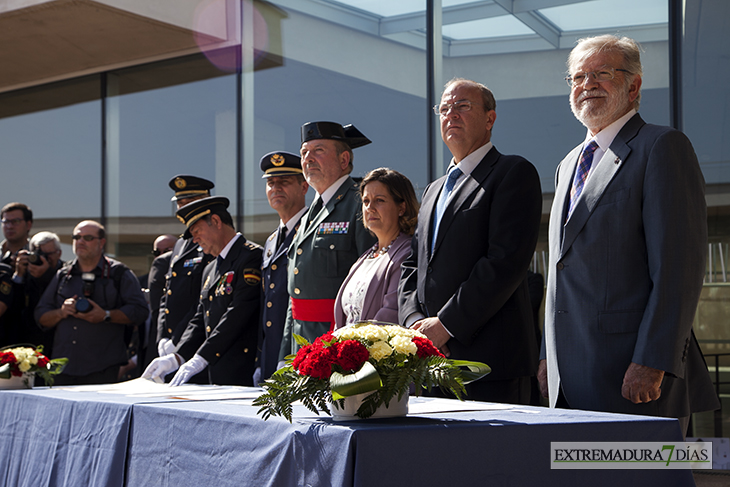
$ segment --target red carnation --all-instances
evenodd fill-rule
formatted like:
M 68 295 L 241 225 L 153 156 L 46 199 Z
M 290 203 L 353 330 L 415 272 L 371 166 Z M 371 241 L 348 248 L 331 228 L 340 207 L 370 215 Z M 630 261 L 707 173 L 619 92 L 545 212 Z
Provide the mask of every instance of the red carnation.
M 38 355 L 37 365 L 41 368 L 46 368 L 49 362 L 49 360 L 46 356 L 42 355 Z
M 417 353 L 418 357 L 422 358 L 426 358 L 432 356 L 436 356 L 445 357 L 433 344 L 429 339 L 416 336 L 411 340 L 417 345 Z
M 307 346 L 300 349 L 292 364 L 294 368 L 304 374 L 321 379 L 326 379 L 330 377 L 332 370 L 332 365 L 337 357 L 339 343 L 335 341 L 327 347 L 326 343 L 335 340 L 334 336 L 328 332 L 315 340 L 313 344 Z
M 16 358 L 12 352 L 0 352 L 0 365 L 11 364 L 15 364 L 17 360 L 16 359 Z
M 337 358 L 335 363 L 341 367 L 345 371 L 355 371 L 360 369 L 364 363 L 369 357 L 369 353 L 367 349 L 363 344 L 356 340 L 348 340 L 339 343 Z
M 311 352 L 312 345 L 308 345 L 303 347 L 297 351 L 296 357 L 294 359 L 292 363 L 292 367 L 296 370 L 300 370 L 300 366 L 302 362 L 306 359 L 307 355 Z

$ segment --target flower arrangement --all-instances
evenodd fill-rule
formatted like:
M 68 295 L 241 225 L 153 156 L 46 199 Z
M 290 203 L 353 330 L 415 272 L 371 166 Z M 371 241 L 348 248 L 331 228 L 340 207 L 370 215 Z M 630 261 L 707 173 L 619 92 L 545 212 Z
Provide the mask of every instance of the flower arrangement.
M 446 359 L 427 337 L 418 331 L 394 325 L 379 326 L 371 322 L 362 322 L 319 337 L 311 344 L 296 334 L 295 339 L 302 347 L 295 356 L 287 357 L 288 365 L 278 370 L 263 385 L 265 392 L 254 401 L 264 419 L 277 415 L 292 420 L 292 403 L 299 400 L 314 413 L 329 412 L 328 403 L 337 401 L 342 408 L 345 397 L 371 392 L 363 401 L 356 414 L 359 418 L 371 417 L 381 405 L 388 406 L 391 400 L 408 394 L 411 383 L 415 384 L 416 395 L 421 390 L 437 386 L 452 393 L 460 400 L 465 393 L 464 384 L 478 379 L 492 371 L 485 363 Z
M 16 377 L 20 377 L 27 373 L 35 373 L 42 377 L 47 386 L 52 386 L 54 380 L 53 376 L 61 373 L 68 361 L 68 358 L 48 359 L 43 353 L 43 346 L 36 347 L 23 345 L 12 345 L 0 349 L 0 379 L 8 379 L 12 376 Z M 27 387 L 29 378 L 25 377 Z

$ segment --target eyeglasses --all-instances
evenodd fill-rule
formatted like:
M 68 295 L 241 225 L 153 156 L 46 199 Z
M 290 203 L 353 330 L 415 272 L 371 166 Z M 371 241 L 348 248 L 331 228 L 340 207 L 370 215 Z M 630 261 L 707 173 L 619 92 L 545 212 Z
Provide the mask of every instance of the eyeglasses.
M 588 77 L 598 82 L 603 82 L 611 80 L 615 78 L 615 71 L 620 71 L 628 73 L 630 72 L 624 69 L 614 68 L 607 66 L 603 66 L 596 71 L 588 72 L 578 72 L 573 75 L 566 76 L 565 79 L 569 87 L 573 88 L 574 87 L 583 85 Z
M 459 113 L 463 113 L 472 110 L 472 102 L 468 100 L 458 100 L 452 104 L 446 103 L 438 104 L 433 106 L 433 110 L 435 114 L 444 117 L 446 117 L 449 111 L 453 109 L 455 111 Z
M 82 239 L 87 242 L 91 242 L 95 239 L 101 239 L 101 237 L 90 235 L 81 235 L 77 234 L 72 236 L 72 238 L 75 242 Z
M 2 219 L 1 221 L 2 225 L 3 225 L 7 226 L 12 225 L 12 226 L 17 225 L 26 220 L 22 218 L 16 218 L 14 219 Z

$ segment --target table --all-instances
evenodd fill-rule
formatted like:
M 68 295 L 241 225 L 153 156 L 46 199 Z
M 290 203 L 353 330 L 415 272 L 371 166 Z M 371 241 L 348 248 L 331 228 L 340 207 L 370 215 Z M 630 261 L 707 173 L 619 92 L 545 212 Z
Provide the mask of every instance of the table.
M 418 407 L 430 407 L 435 399 L 411 398 L 411 409 L 417 412 L 406 417 L 336 423 L 327 415 L 319 417 L 302 407 L 296 407 L 292 425 L 279 417 L 261 421 L 249 399 L 210 398 L 202 400 L 177 399 L 169 395 L 131 396 L 71 387 L 22 391 L 0 391 L 0 439 L 0 484 L 23 486 L 237 486 L 284 486 L 493 485 L 516 486 L 539 485 L 694 485 L 690 470 L 550 470 L 550 441 L 682 441 L 677 421 L 671 419 L 521 406 L 483 411 L 437 412 L 417 413 Z M 226 388 L 251 398 L 255 388 Z M 212 386 L 185 386 L 208 394 Z

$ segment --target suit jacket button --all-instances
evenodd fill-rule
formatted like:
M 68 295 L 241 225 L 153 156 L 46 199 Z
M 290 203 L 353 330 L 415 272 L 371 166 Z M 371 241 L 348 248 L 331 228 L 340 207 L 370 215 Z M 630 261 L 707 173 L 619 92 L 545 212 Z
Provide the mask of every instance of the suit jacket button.
M 299 248 L 296 253 L 298 254 L 296 255 L 300 255 L 302 254 L 302 250 L 303 249 Z
M 172 293 L 171 289 L 170 291 L 169 289 L 167 292 L 168 295 L 171 295 Z
M 294 292 L 296 292 L 294 293 L 298 295 L 300 294 L 300 290 L 299 288 L 295 288 Z
M 271 266 L 271 270 L 275 270 L 273 271 L 277 270 L 277 266 L 276 264 L 272 264 Z
M 187 274 L 189 277 L 192 273 L 192 271 L 189 271 Z
M 267 308 L 271 308 L 272 306 L 272 302 L 268 301 L 266 305 L 267 305 Z
M 175 271 L 172 272 L 172 277 L 176 277 L 177 275 Z
M 170 310 L 169 312 L 169 309 L 165 308 L 164 312 L 165 314 L 169 314 Z
M 298 275 L 299 272 L 298 268 L 294 268 L 293 273 L 294 275 Z
M 213 295 L 210 295 L 209 297 L 209 301 L 212 301 L 213 299 Z
M 216 353 L 216 357 L 220 357 L 220 353 Z
M 172 333 L 172 329 L 170 328 L 167 329 L 168 333 L 172 334 L 170 333 Z
M 244 348 L 244 353 L 248 353 L 249 351 L 249 349 L 248 348 Z
M 209 333 L 211 332 L 211 327 L 209 326 L 206 327 L 206 332 Z
M 564 264 L 562 262 L 558 262 L 560 263 L 557 263 L 556 267 L 558 270 L 562 270 L 564 268 Z
M 271 327 L 272 326 L 272 322 L 271 321 L 267 321 L 266 324 L 267 327 Z
M 335 248 L 335 245 L 333 244 L 331 244 L 329 248 L 332 250 L 336 249 Z
M 270 283 L 270 289 L 274 289 L 275 287 L 275 283 Z
M 209 318 L 210 314 L 208 309 L 206 312 L 206 316 L 208 316 Z

